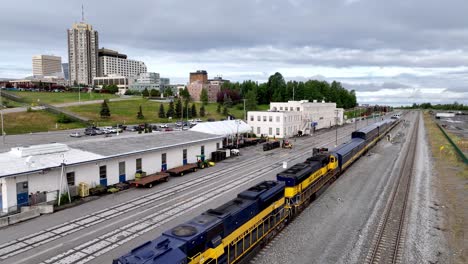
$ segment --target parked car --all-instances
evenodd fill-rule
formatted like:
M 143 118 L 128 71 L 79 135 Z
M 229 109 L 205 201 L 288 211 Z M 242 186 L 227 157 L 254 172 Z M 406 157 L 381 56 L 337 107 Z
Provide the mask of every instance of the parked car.
M 160 128 L 167 128 L 170 127 L 166 124 L 162 124 L 161 123 Z
M 82 136 L 81 135 L 79 132 L 75 132 L 73 133 L 72 133 L 68 136 L 73 137 L 74 137 L 78 138 Z
M 202 120 L 198 118 L 193 121 L 197 122 L 202 122 Z
M 176 121 L 176 126 L 179 127 L 180 127 L 184 124 L 180 121 L 178 121 L 177 123 Z
M 93 136 L 97 135 L 97 134 L 96 130 L 92 129 L 86 129 L 84 133 L 84 134 L 89 136 Z

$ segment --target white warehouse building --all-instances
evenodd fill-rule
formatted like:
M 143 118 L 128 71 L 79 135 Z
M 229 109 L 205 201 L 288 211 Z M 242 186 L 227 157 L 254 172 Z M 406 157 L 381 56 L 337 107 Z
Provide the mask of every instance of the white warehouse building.
M 317 129 L 326 128 L 343 124 L 344 109 L 340 108 L 336 108 L 336 103 L 315 102 L 310 102 L 307 100 L 299 101 L 277 102 L 270 102 L 270 109 L 267 111 L 248 111 L 248 123 L 254 133 L 258 136 L 264 136 L 280 138 L 287 138 L 297 135 L 300 131 L 304 134 L 309 134 Z
M 70 142 L 66 144 L 60 143 L 13 148 L 8 152 L 0 153 L 0 212 L 5 213 L 17 210 L 20 206 L 32 204 L 31 199 L 37 194 L 43 196 L 43 202 L 51 202 L 57 199 L 61 183 L 63 192 L 67 184 L 70 188 L 85 182 L 90 188 L 99 185 L 110 185 L 134 179 L 136 171 L 145 171 L 148 175 L 197 161 L 196 155 L 204 154 L 207 159 L 211 159 L 211 153 L 222 147 L 222 136 L 190 131 L 181 131 L 179 132 L 162 132 L 158 133 L 122 135 L 118 137 L 101 138 L 102 137 Z

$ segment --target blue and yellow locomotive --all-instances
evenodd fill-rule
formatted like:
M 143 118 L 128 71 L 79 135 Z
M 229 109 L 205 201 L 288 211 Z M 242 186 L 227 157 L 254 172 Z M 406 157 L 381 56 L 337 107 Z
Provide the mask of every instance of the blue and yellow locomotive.
M 149 264 L 164 264 L 175 263 L 179 264 L 194 263 L 235 263 L 251 252 L 255 248 L 267 242 L 310 202 L 317 191 L 340 175 L 347 168 L 397 124 L 397 120 L 390 119 L 382 121 L 353 132 L 351 140 L 329 152 L 323 151 L 277 174 L 277 181 L 264 181 L 238 194 L 236 198 L 215 209 L 211 209 L 185 223 L 165 232 L 161 236 L 134 249 L 129 253 L 114 260 L 114 264 L 144 263 Z

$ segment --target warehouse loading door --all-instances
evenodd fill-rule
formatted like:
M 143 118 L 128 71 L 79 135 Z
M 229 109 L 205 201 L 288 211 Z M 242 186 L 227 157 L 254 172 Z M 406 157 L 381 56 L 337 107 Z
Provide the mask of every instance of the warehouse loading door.
M 27 206 L 29 201 L 28 192 L 28 182 L 26 181 L 22 182 L 17 183 L 17 206 L 19 207 L 23 206 Z

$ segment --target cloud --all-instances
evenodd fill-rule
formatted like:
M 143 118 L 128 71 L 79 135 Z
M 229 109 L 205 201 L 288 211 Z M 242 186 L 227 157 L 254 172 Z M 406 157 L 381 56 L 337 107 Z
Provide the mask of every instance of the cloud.
M 93 25 L 99 32 L 100 46 L 119 50 L 131 58 L 143 60 L 151 71 L 155 71 L 177 82 L 186 82 L 190 71 L 198 69 L 207 69 L 210 75 L 221 75 L 236 81 L 247 79 L 265 81 L 272 72 L 280 71 L 287 79 L 306 80 L 311 77 L 324 80 L 338 80 L 359 92 L 374 92 L 376 96 L 365 94 L 360 95 L 360 100 L 376 100 L 389 101 L 389 97 L 377 95 L 388 90 L 404 92 L 408 89 L 421 89 L 415 100 L 419 98 L 451 100 L 464 92 L 468 79 L 468 27 L 466 20 L 467 0 L 434 1 L 418 0 L 408 1 L 341 0 L 319 1 L 291 0 L 252 1 L 248 0 L 228 1 L 201 0 L 195 1 L 170 0 L 112 1 L 71 1 L 49 0 L 47 5 L 36 0 L 18 0 L 2 3 L 3 14 L 0 18 L 0 31 L 4 37 L 0 40 L 0 77 L 21 77 L 31 74 L 31 56 L 37 54 L 54 54 L 62 56 L 63 61 L 67 60 L 66 29 L 81 19 L 81 3 L 85 5 L 85 20 Z M 450 96 L 432 97 L 431 91 L 425 91 L 427 87 L 445 90 Z

